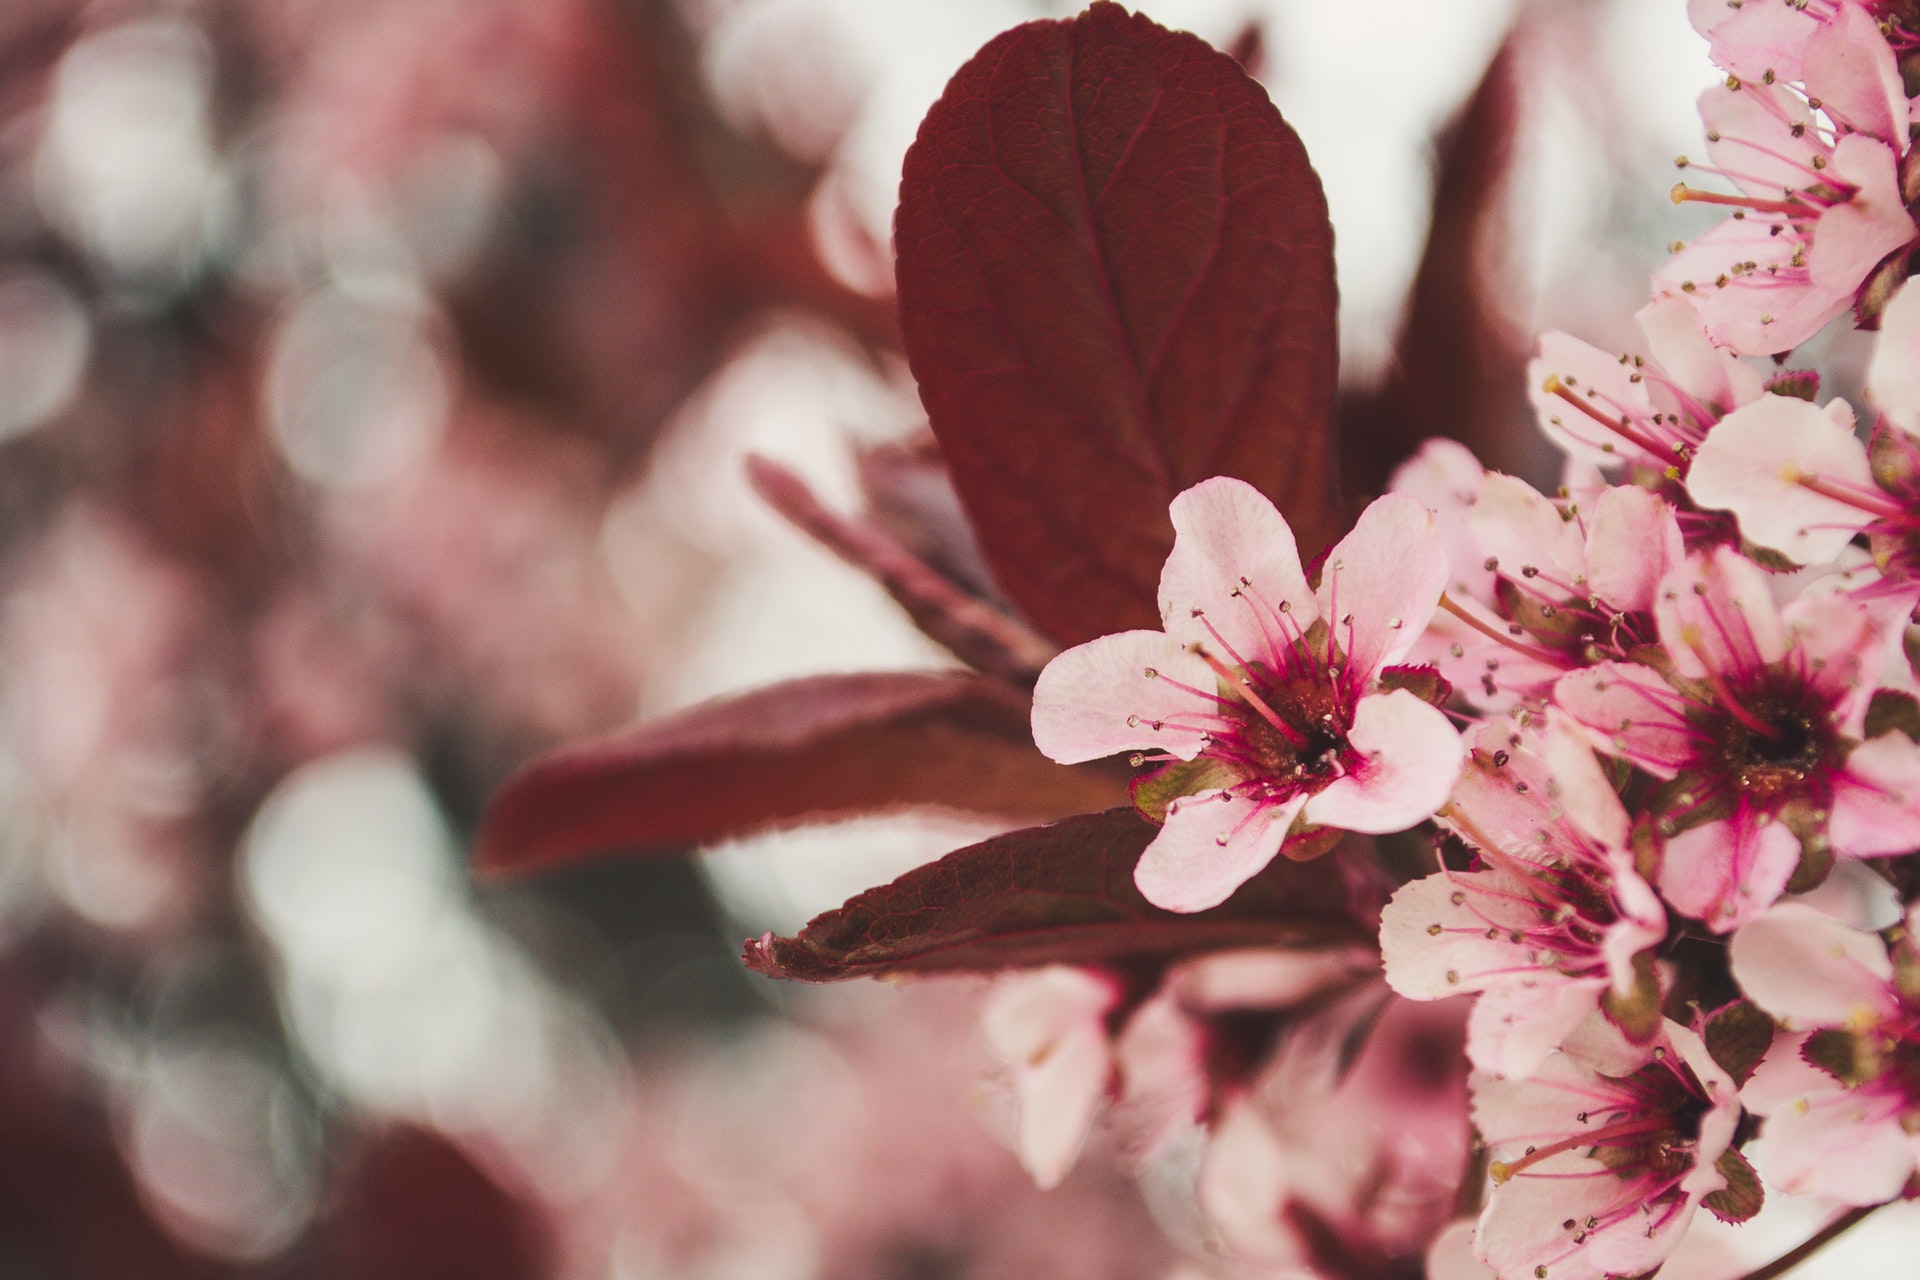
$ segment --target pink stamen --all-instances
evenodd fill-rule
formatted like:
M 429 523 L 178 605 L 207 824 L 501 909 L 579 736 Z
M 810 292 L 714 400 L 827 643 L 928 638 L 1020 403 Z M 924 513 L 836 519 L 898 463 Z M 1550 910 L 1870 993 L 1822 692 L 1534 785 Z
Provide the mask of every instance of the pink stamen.
M 1565 658 L 1526 644 L 1469 614 L 1447 595 L 1443 593 L 1439 602 L 1440 607 L 1485 636 L 1523 655 L 1551 666 L 1559 667 L 1565 665 Z

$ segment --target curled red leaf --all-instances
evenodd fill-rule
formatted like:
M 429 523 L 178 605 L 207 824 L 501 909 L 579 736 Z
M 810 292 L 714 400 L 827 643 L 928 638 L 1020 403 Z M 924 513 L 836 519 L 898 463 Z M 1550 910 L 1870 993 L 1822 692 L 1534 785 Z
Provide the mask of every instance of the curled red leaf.
M 959 672 L 820 675 L 701 705 L 634 729 L 560 749 L 521 768 L 493 796 L 476 842 L 473 864 L 482 872 L 522 871 L 605 853 L 679 851 L 696 844 L 785 824 L 913 806 L 940 806 L 1021 820 L 1046 820 L 1125 799 L 1126 777 L 1115 769 L 1058 766 L 1031 745 L 1026 695 L 1002 682 Z
M 770 976 L 818 982 L 895 973 L 990 970 L 1050 963 L 1095 963 L 1241 947 L 1368 942 L 1374 931 L 1357 919 L 1342 869 L 1333 858 L 1307 865 L 1278 860 L 1217 908 L 1183 916 L 1148 904 L 1133 884 L 1133 868 L 1158 829 L 1128 807 L 1077 816 L 1046 826 L 1012 832 L 956 851 L 815 918 L 794 938 L 765 937 L 747 943 L 747 966 Z

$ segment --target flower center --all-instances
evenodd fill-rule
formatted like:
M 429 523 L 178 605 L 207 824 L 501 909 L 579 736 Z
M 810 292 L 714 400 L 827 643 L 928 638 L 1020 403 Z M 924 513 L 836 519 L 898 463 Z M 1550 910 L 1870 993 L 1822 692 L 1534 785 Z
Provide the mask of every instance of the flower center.
M 1301 672 L 1285 679 L 1276 678 L 1263 664 L 1255 663 L 1248 673 L 1264 706 L 1275 714 L 1280 724 L 1244 703 L 1239 710 L 1242 727 L 1228 750 L 1250 771 L 1266 776 L 1290 781 L 1339 773 L 1338 760 L 1348 747 L 1345 733 L 1349 720 L 1338 685 L 1320 671 Z
M 1738 696 L 1737 709 L 1729 707 L 1714 735 L 1719 768 L 1731 786 L 1759 802 L 1769 802 L 1802 793 L 1809 782 L 1826 772 L 1836 745 L 1830 718 L 1804 688 L 1767 690 Z

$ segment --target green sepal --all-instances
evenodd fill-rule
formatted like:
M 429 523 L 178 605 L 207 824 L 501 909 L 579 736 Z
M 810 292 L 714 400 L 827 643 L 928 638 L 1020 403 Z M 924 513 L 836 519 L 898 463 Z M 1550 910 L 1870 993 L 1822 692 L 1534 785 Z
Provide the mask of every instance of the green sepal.
M 1175 799 L 1208 791 L 1223 790 L 1241 780 L 1241 774 L 1230 765 L 1216 758 L 1203 756 L 1192 761 L 1177 761 L 1133 780 L 1131 793 L 1134 805 L 1143 816 L 1156 823 L 1165 823 L 1168 805 Z
M 1705 1195 L 1700 1203 L 1722 1222 L 1733 1224 L 1743 1223 L 1758 1214 L 1764 1202 L 1764 1190 L 1756 1171 L 1741 1153 L 1729 1147 L 1716 1162 L 1715 1167 L 1727 1181 L 1725 1187 Z
M 1750 1001 L 1737 999 L 1718 1009 L 1705 1019 L 1701 1032 L 1703 1041 L 1711 1057 L 1733 1080 L 1736 1086 L 1743 1086 L 1763 1059 L 1772 1045 L 1776 1028 L 1773 1019 Z

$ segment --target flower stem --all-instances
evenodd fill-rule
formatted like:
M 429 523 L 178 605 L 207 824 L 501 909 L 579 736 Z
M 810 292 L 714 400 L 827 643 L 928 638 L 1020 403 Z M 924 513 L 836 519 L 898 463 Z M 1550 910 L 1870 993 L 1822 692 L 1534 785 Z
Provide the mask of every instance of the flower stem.
M 1851 1209 L 1840 1215 L 1800 1245 L 1773 1261 L 1745 1275 L 1741 1280 L 1773 1280 L 1796 1267 L 1833 1240 L 1840 1236 L 1881 1206 L 1871 1205 Z

